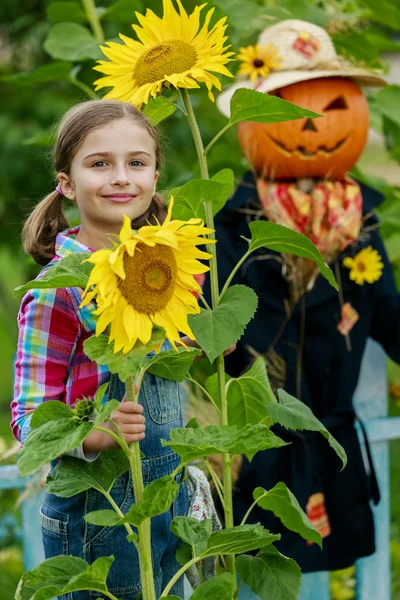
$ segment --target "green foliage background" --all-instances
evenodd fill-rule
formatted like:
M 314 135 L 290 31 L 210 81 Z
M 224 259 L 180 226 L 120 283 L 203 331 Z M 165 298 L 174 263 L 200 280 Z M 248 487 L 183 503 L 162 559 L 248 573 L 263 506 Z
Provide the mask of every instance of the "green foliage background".
M 93 94 L 92 82 L 99 76 L 92 69 L 94 57 L 102 58 L 96 40 L 83 10 L 84 1 L 3 0 L 0 9 L 0 337 L 1 382 L 0 389 L 0 436 L 10 442 L 9 408 L 12 392 L 12 357 L 15 350 L 17 332 L 16 315 L 20 299 L 13 296 L 13 288 L 31 278 L 38 272 L 37 266 L 23 254 L 20 245 L 21 224 L 33 205 L 55 186 L 55 175 L 52 170 L 48 147 L 55 122 L 67 108 Z M 327 29 L 332 36 L 338 52 L 355 62 L 375 68 L 388 69 L 384 52 L 400 52 L 400 8 L 397 0 L 278 0 L 211 0 L 207 6 L 216 6 L 213 21 L 227 14 L 229 23 L 228 35 L 235 51 L 239 46 L 255 43 L 258 33 L 267 25 L 286 18 L 298 18 L 311 21 Z M 165 154 L 169 157 L 161 178 L 161 186 L 167 190 L 182 184 L 198 174 L 196 156 L 189 128 L 175 113 L 161 125 Z M 368 150 L 358 166 L 358 175 L 383 192 L 387 199 L 379 210 L 384 236 L 400 284 L 400 214 L 398 208 L 400 193 L 397 188 L 371 174 L 377 158 L 373 147 Z M 400 86 L 392 85 L 381 91 L 367 91 L 370 103 L 372 127 L 385 136 L 387 160 L 396 165 L 400 158 Z M 144 12 L 146 6 L 161 15 L 161 0 L 96 0 L 106 40 L 116 40 L 118 32 L 132 36 L 131 22 L 135 22 L 134 11 Z M 209 156 L 211 175 L 223 167 L 232 167 L 238 180 L 247 167 L 239 147 L 235 129 L 231 128 L 212 149 Z M 227 121 L 213 109 L 204 90 L 191 95 L 196 114 L 201 124 L 205 145 Z M 67 48 L 75 27 L 82 35 L 82 27 L 86 30 L 86 41 L 80 45 L 82 51 L 76 55 Z M 184 0 L 185 8 L 190 12 L 196 3 L 192 0 Z M 396 529 L 394 543 L 395 557 L 399 554 Z M 0 504 L 8 504 L 9 500 L 0 495 Z M 69 207 L 72 222 L 76 219 L 73 209 Z M 234 73 L 239 65 L 232 63 Z M 64 24 L 73 21 L 73 28 Z M 2 572 L 0 554 L 0 580 Z M 12 577 L 12 567 L 7 575 Z

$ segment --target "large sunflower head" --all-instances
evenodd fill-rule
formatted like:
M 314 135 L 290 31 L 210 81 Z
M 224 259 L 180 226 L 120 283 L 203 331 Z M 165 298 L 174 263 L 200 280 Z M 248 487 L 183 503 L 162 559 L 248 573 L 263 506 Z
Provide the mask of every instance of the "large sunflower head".
M 274 70 L 278 70 L 281 66 L 281 60 L 278 54 L 277 48 L 271 44 L 261 47 L 258 43 L 257 45 L 240 48 L 240 53 L 236 56 L 242 63 L 238 72 L 240 74 L 249 76 L 251 81 L 254 82 L 260 77 L 265 78 Z
M 226 52 L 230 46 L 224 46 L 225 41 L 226 17 L 222 18 L 209 30 L 209 23 L 214 10 L 208 11 L 203 25 L 200 29 L 200 13 L 205 5 L 195 7 L 191 15 L 187 14 L 180 0 L 176 0 L 179 10 L 178 14 L 171 0 L 163 0 L 164 13 L 162 19 L 148 8 L 145 16 L 135 13 L 140 25 L 132 25 L 139 41 L 120 34 L 123 44 L 107 42 L 107 47 L 101 47 L 104 54 L 111 61 L 102 61 L 94 68 L 107 76 L 95 81 L 96 90 L 106 87 L 114 88 L 104 97 L 127 102 L 137 106 L 147 103 L 150 96 L 154 97 L 161 92 L 163 86 L 181 88 L 198 88 L 201 81 L 207 85 L 209 98 L 215 100 L 210 88 L 214 86 L 221 91 L 221 83 L 213 73 L 232 76 L 225 66 L 234 52 Z
M 164 328 L 167 338 L 175 349 L 180 340 L 179 331 L 195 339 L 187 321 L 187 315 L 201 312 L 193 292 L 200 292 L 201 288 L 193 276 L 207 272 L 209 268 L 197 259 L 209 259 L 212 255 L 198 249 L 198 245 L 215 242 L 203 237 L 214 230 L 204 227 L 202 219 L 191 219 L 187 221 L 171 220 L 173 201 L 172 197 L 164 224 L 142 226 L 137 232 L 132 231 L 130 219 L 125 216 L 118 243 L 114 249 L 103 249 L 96 252 L 87 260 L 94 264 L 83 298 L 82 305 L 88 304 L 95 296 L 97 308 L 94 312 L 98 317 L 96 335 L 101 333 L 110 325 L 110 343 L 114 341 L 114 352 L 121 350 L 125 353 L 129 352 L 138 340 L 145 345 L 150 341 L 154 324 Z
M 363 285 L 365 282 L 369 283 L 373 283 L 378 280 L 379 280 L 382 274 L 383 264 L 380 254 L 370 246 L 360 251 L 354 258 L 346 257 L 343 261 L 344 266 L 350 269 L 350 279 L 359 285 Z

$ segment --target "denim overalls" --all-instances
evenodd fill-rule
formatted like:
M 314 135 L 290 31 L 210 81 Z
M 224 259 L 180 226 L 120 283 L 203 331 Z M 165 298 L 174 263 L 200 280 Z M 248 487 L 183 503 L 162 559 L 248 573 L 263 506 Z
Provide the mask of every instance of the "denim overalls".
M 100 557 L 113 555 L 115 559 L 111 567 L 107 581 L 108 588 L 119 600 L 135 600 L 137 595 L 141 591 L 138 556 L 134 545 L 126 540 L 127 533 L 125 527 L 100 527 L 84 522 L 84 515 L 92 511 L 112 508 L 105 497 L 98 491 L 91 489 L 70 498 L 61 498 L 51 494 L 45 494 L 40 516 L 46 558 L 62 554 L 80 557 L 90 563 Z M 144 407 L 144 415 L 146 419 L 146 437 L 139 445 L 145 457 L 142 461 L 145 486 L 154 480 L 172 472 L 180 463 L 179 456 L 167 447 L 161 447 L 160 439 L 169 439 L 169 430 L 182 426 L 182 413 L 178 383 L 145 373 L 140 393 L 140 402 Z M 187 515 L 188 507 L 187 487 L 185 481 L 179 488 L 179 493 L 170 511 L 151 519 L 153 566 L 157 599 L 167 583 L 180 567 L 175 558 L 175 552 L 182 542 L 171 533 L 169 527 L 173 517 Z M 111 491 L 112 497 L 125 514 L 134 501 L 131 476 L 128 471 L 117 479 Z M 107 398 L 121 401 L 125 392 L 125 385 L 113 374 Z M 61 600 L 90 600 L 104 597 L 101 593 L 89 591 L 64 594 Z M 183 597 L 183 576 L 169 593 Z M 170 348 L 169 342 L 164 342 L 163 350 Z M 182 471 L 175 480 L 180 484 Z

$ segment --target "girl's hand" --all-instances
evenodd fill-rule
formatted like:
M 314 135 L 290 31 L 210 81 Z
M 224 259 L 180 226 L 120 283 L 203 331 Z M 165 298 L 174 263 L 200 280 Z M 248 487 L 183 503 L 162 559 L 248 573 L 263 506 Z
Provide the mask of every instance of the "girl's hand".
M 142 413 L 144 409 L 140 404 L 133 402 L 127 402 L 124 397 L 118 407 L 111 413 L 110 418 L 114 421 L 121 431 L 127 443 L 144 439 L 145 435 L 145 418 Z M 83 443 L 83 450 L 86 452 L 95 452 L 119 448 L 118 443 L 108 434 L 95 430 L 87 437 Z M 114 431 L 110 423 L 104 422 L 101 427 Z

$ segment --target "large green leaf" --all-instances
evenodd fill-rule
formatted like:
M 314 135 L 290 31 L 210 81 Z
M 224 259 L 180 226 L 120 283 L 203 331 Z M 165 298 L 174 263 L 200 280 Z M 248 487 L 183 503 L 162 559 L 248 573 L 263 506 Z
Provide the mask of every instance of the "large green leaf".
M 135 11 L 142 13 L 144 8 L 142 0 L 119 0 L 109 6 L 100 16 L 101 20 L 106 21 L 131 24 L 136 22 Z
M 240 377 L 236 378 L 232 378 L 227 382 L 226 387 L 228 407 L 228 421 L 230 425 L 235 425 L 241 427 L 247 424 L 256 424 L 262 422 L 270 425 L 270 419 L 267 407 L 270 402 L 277 402 L 271 388 L 268 377 L 265 362 L 262 357 L 258 357 L 250 369 Z
M 84 341 L 84 351 L 89 358 L 101 365 L 107 365 L 111 373 L 118 373 L 119 377 L 124 383 L 129 376 L 134 376 L 141 368 L 146 356 L 160 346 L 165 337 L 165 331 L 161 328 L 153 327 L 152 337 L 149 343 L 145 345 L 140 342 L 136 343 L 132 350 L 125 354 L 120 351 L 114 354 L 114 343 L 108 344 L 108 336 L 104 335 L 97 336 L 92 336 Z
M 190 596 L 190 600 L 232 600 L 236 585 L 234 576 L 229 573 L 223 573 L 212 578 L 202 583 L 195 589 L 194 593 Z
M 177 107 L 164 96 L 160 96 L 156 98 L 151 98 L 142 111 L 151 122 L 154 127 L 170 116 L 175 112 Z
M 389 0 L 380 0 L 379 4 L 372 0 L 363 0 L 363 2 L 372 12 L 373 20 L 378 22 L 394 30 L 400 30 L 400 8 L 396 0 L 391 1 Z
M 269 546 L 261 551 L 256 557 L 248 555 L 244 555 L 236 557 L 236 565 L 238 574 L 252 590 L 257 595 L 263 600 L 297 600 L 300 590 L 302 577 L 300 568 L 295 561 L 284 556 L 277 551 L 275 547 Z
M 108 592 L 106 581 L 114 557 L 106 557 L 100 558 L 90 565 L 81 558 L 61 555 L 46 560 L 33 570 L 24 573 L 19 583 L 15 596 L 16 600 L 50 600 L 57 596 L 80 590 L 91 590 L 103 593 Z
M 202 351 L 197 348 L 188 348 L 188 350 L 180 347 L 178 353 L 173 349 L 160 353 L 153 357 L 148 359 L 147 364 L 145 361 L 146 370 L 152 374 L 169 380 L 182 381 L 184 380 L 195 358 L 202 355 Z
M 334 288 L 338 291 L 338 285 L 331 270 L 324 261 L 319 251 L 313 243 L 305 236 L 288 228 L 278 224 L 267 221 L 254 221 L 249 225 L 252 235 L 249 248 L 250 252 L 263 247 L 277 251 L 304 257 L 312 260 L 319 266 L 321 274 L 325 277 Z
M 53 23 L 67 22 L 82 23 L 86 23 L 88 20 L 85 12 L 78 2 L 71 1 L 56 2 L 52 2 L 46 9 L 46 13 L 49 20 Z
M 245 454 L 250 461 L 258 451 L 285 446 L 286 443 L 270 431 L 269 426 L 259 424 L 257 425 L 247 425 L 239 430 L 234 426 L 208 426 L 204 428 L 191 428 L 173 429 L 170 434 L 171 440 L 161 440 L 162 446 L 167 446 L 181 456 L 182 462 L 186 463 L 197 458 L 206 457 L 212 454 L 220 453 Z
M 99 43 L 93 36 L 86 27 L 76 23 L 62 22 L 64 23 L 58 23 L 52 27 L 45 41 L 43 46 L 45 50 L 52 58 L 71 61 L 79 61 L 91 59 L 97 60 L 104 58 L 99 46 Z
M 233 175 L 228 175 L 228 169 L 224 169 L 209 180 L 203 179 L 193 179 L 179 187 L 172 189 L 170 193 L 174 197 L 173 216 L 174 219 L 188 220 L 191 218 L 197 218 L 206 219 L 204 206 L 204 202 L 211 202 L 213 215 L 219 212 L 223 207 L 232 192 L 230 183 L 233 181 Z
M 73 415 L 64 419 L 51 420 L 32 430 L 28 436 L 21 451 L 17 465 L 22 476 L 24 476 L 37 470 L 42 466 L 73 449 L 78 447 L 100 422 L 104 421 L 119 404 L 116 400 L 108 401 L 92 422 L 86 421 L 78 422 Z M 42 405 L 34 411 L 39 411 Z
M 32 280 L 25 284 L 16 288 L 14 293 L 19 294 L 25 293 L 31 289 L 43 288 L 50 289 L 56 288 L 75 287 L 85 288 L 87 284 L 92 269 L 94 265 L 87 262 L 81 263 L 92 255 L 90 252 L 77 252 L 69 255 L 56 262 L 46 270 L 42 278 Z
M 75 458 L 66 456 L 59 461 L 46 483 L 46 492 L 62 497 L 70 497 L 87 490 L 93 488 L 102 493 L 106 493 L 110 491 L 116 479 L 124 473 L 129 470 L 129 462 L 124 452 L 120 448 L 106 452 L 101 452 L 96 461 L 88 462 Z
M 122 519 L 114 510 L 110 509 L 99 510 L 90 512 L 85 514 L 84 517 L 85 521 L 93 525 L 104 527 L 113 527 L 118 525 L 122 525 Z
M 38 406 L 32 415 L 30 425 L 31 431 L 50 421 L 69 419 L 73 417 L 74 413 L 73 409 L 62 402 L 58 401 L 47 401 Z
M 282 522 L 287 528 L 298 533 L 306 540 L 316 543 L 322 548 L 322 542 L 320 534 L 304 512 L 293 494 L 283 482 L 280 482 L 268 491 L 258 486 L 253 492 L 254 499 L 257 500 L 257 505 L 266 510 L 271 510 Z
M 189 517 L 181 516 L 173 518 L 170 528 L 173 533 L 191 547 L 193 555 L 198 556 L 204 552 L 207 547 L 207 543 L 211 534 L 212 522 L 209 518 L 202 521 Z
M 179 487 L 174 478 L 170 475 L 166 475 L 151 482 L 144 490 L 143 500 L 140 505 L 132 505 L 122 522 L 127 522 L 137 527 L 147 518 L 151 518 L 164 513 L 169 510 L 179 491 Z
M 278 423 L 288 429 L 297 430 L 307 430 L 320 432 L 326 439 L 341 460 L 344 468 L 347 463 L 347 457 L 343 448 L 326 428 L 313 414 L 309 407 L 280 388 L 278 392 L 279 403 L 269 403 L 268 408 L 269 414 L 275 423 Z
M 227 290 L 216 309 L 212 310 L 201 309 L 201 313 L 194 315 L 189 315 L 188 321 L 197 341 L 206 354 L 211 363 L 216 357 L 238 341 L 242 335 L 246 326 L 253 316 L 257 308 L 258 299 L 254 291 L 246 286 L 242 285 L 234 285 Z
M 248 89 L 240 88 L 234 92 L 231 101 L 231 110 L 229 124 L 232 125 L 242 121 L 247 121 L 269 123 L 273 123 L 303 118 L 313 118 L 320 117 L 321 115 L 300 107 L 280 98 Z
M 400 103 L 400 85 L 388 85 L 377 94 L 375 98 L 375 105 L 382 114 L 400 127 L 400 113 L 399 109 Z M 400 8 L 398 11 L 400 16 Z
M 254 525 L 243 525 L 226 529 L 212 533 L 208 540 L 207 547 L 201 554 L 202 557 L 210 556 L 220 554 L 241 554 L 262 548 L 271 544 L 275 541 L 279 540 L 281 536 L 278 534 L 272 534 L 266 529 L 259 524 Z
M 54 61 L 49 64 L 44 65 L 34 70 L 26 72 L 23 72 L 1 76 L 0 80 L 4 82 L 24 86 L 31 87 L 35 85 L 57 81 L 69 81 L 70 75 L 73 65 L 71 62 L 63 61 Z M 46 131 L 46 139 L 48 138 L 48 134 Z

